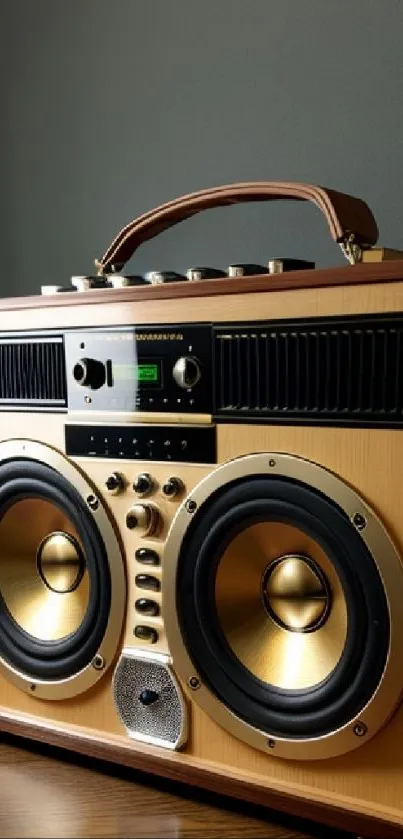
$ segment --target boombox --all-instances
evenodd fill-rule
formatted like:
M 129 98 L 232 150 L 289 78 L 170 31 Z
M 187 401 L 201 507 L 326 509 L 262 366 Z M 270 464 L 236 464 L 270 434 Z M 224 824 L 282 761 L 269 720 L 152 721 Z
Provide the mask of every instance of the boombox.
M 74 277 L 71 286 L 44 287 L 37 297 L 2 300 L 0 311 L 0 729 L 300 815 L 379 839 L 403 834 L 403 253 L 377 247 L 377 226 L 365 202 L 327 189 L 302 184 L 257 182 L 210 189 L 174 200 L 136 219 L 119 233 L 99 262 L 96 277 Z M 164 230 L 208 207 L 271 199 L 308 200 L 316 204 L 350 264 L 322 270 L 300 260 L 273 257 L 266 265 L 237 264 L 223 271 L 198 266 L 182 273 L 157 271 L 130 277 L 123 268 L 138 246 Z

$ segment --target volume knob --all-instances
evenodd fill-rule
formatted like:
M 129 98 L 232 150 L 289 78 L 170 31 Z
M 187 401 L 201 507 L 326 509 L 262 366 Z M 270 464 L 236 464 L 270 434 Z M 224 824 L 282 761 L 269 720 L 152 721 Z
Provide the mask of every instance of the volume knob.
M 129 511 L 126 516 L 126 526 L 130 529 L 139 528 L 142 532 L 142 536 L 149 536 L 155 533 L 158 528 L 159 522 L 159 513 L 157 508 L 149 504 L 139 504 L 134 505 Z
M 199 364 L 196 358 L 189 356 L 183 356 L 177 360 L 173 368 L 173 377 L 178 386 L 183 389 L 186 389 L 194 387 L 200 379 L 201 373 Z
M 98 389 L 104 385 L 106 378 L 106 372 L 105 365 L 97 359 L 89 358 L 82 358 L 75 363 L 73 370 L 73 376 L 77 384 L 86 387 L 93 389 Z

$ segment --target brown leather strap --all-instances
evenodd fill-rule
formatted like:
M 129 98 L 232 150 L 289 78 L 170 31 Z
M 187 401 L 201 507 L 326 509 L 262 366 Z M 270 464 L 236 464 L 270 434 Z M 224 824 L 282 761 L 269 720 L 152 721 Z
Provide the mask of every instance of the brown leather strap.
M 351 234 L 358 245 L 370 246 L 376 243 L 378 236 L 378 228 L 371 211 L 363 200 L 322 187 L 302 183 L 272 182 L 251 182 L 216 187 L 192 193 L 176 199 L 160 206 L 135 219 L 121 230 L 105 252 L 101 260 L 94 261 L 102 273 L 112 269 L 120 270 L 142 243 L 156 236 L 170 227 L 206 209 L 235 203 L 281 199 L 303 200 L 310 201 L 318 206 L 325 216 L 332 238 L 336 241 L 346 241 Z

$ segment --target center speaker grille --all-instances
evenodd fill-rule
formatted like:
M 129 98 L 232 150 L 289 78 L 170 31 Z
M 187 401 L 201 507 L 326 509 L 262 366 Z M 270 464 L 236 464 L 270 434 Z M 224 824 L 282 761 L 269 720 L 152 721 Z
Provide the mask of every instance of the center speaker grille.
M 129 735 L 140 741 L 177 750 L 186 740 L 187 732 L 187 722 L 186 711 L 180 688 L 171 669 L 167 657 L 160 654 L 148 654 L 138 650 L 125 649 L 119 661 L 114 675 L 113 686 L 114 699 L 119 716 Z
M 228 730 L 260 749 L 274 748 L 284 757 L 322 757 L 342 753 L 360 745 L 360 736 L 372 736 L 400 701 L 401 683 L 399 643 L 403 642 L 403 620 L 399 601 L 403 595 L 403 572 L 398 554 L 374 514 L 354 491 L 335 476 L 316 465 L 290 455 L 259 455 L 244 457 L 224 464 L 199 484 L 179 510 L 169 532 L 164 555 L 165 567 L 163 590 L 165 628 L 175 667 L 184 683 L 197 686 L 193 699 Z

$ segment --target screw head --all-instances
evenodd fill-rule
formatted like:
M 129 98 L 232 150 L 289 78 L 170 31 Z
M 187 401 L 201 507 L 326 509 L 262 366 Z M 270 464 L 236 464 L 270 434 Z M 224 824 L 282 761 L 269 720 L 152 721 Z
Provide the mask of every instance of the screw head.
M 87 498 L 87 503 L 91 510 L 95 510 L 99 507 L 99 502 L 97 498 L 93 495 L 89 495 Z
M 361 514 L 357 512 L 357 513 L 354 514 L 352 519 L 353 523 L 358 530 L 363 530 L 365 527 L 367 522 L 366 521 L 365 517 Z
M 271 738 L 269 738 L 267 742 L 267 744 L 270 749 L 274 749 L 275 745 L 275 740 Z
M 359 737 L 360 737 L 364 736 L 367 732 L 368 730 L 366 725 L 362 722 L 357 722 L 354 726 L 353 730 L 355 735 Z
M 269 466 L 273 468 L 276 464 L 276 461 L 274 459 L 270 459 L 269 462 Z
M 93 659 L 92 662 L 92 666 L 97 670 L 102 670 L 105 665 L 105 661 L 101 654 L 96 654 Z
M 30 686 L 31 693 L 32 691 L 33 693 L 36 689 L 36 684 L 32 683 Z
M 186 508 L 187 512 L 192 513 L 197 509 L 197 504 L 194 500 L 190 499 L 186 502 Z
M 193 690 L 197 690 L 200 686 L 200 681 L 197 676 L 192 676 L 189 680 L 189 685 Z

